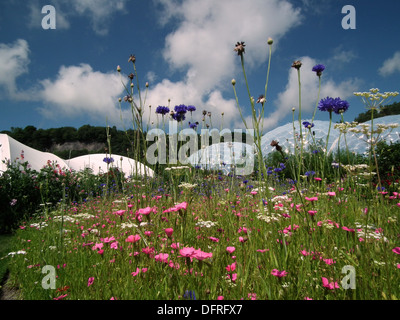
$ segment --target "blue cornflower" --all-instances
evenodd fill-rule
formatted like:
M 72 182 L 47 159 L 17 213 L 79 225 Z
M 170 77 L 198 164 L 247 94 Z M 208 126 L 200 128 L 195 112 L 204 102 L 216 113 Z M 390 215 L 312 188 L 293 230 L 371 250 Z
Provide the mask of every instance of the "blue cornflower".
M 315 65 L 312 69 L 312 71 L 316 72 L 317 76 L 321 77 L 319 76 L 321 76 L 323 71 L 325 70 L 325 66 L 321 64 L 319 64 Z
M 349 107 L 349 103 L 345 100 L 339 99 L 341 98 L 334 98 L 328 97 L 324 99 L 321 99 L 318 105 L 319 110 L 322 111 L 327 111 L 331 113 L 332 111 L 336 113 L 336 114 L 340 114 L 346 111 Z
M 315 126 L 314 125 L 314 124 L 307 121 L 305 121 L 302 123 L 305 128 L 310 129 Z
M 198 122 L 194 123 L 189 122 L 189 127 L 193 129 L 196 129 L 199 123 Z
M 243 180 L 243 183 L 246 184 L 248 183 L 248 180 Z
M 192 112 L 196 110 L 195 106 L 191 105 L 190 105 L 188 106 L 187 107 L 187 111 Z
M 321 111 L 326 111 L 330 112 L 334 111 L 336 105 L 335 103 L 335 99 L 334 99 L 330 97 L 326 97 L 325 99 L 321 99 L 318 105 L 318 109 Z
M 315 175 L 315 171 L 308 171 L 304 174 L 308 177 L 314 175 Z
M 180 105 L 175 106 L 174 111 L 175 109 L 175 113 L 184 114 L 188 111 L 188 107 L 185 105 L 182 104 Z
M 106 157 L 103 159 L 103 163 L 104 162 L 108 164 L 112 163 L 113 161 L 114 163 L 114 160 L 111 156 L 110 158 Z
M 184 113 L 178 113 L 176 112 L 172 114 L 172 118 L 178 122 L 184 121 L 186 118 Z
M 183 296 L 184 299 L 196 300 L 195 292 L 193 291 L 186 290 Z
M 160 114 L 164 115 L 168 113 L 169 113 L 170 109 L 167 107 L 163 106 L 159 106 L 157 107 L 155 112 L 158 114 Z
M 344 113 L 349 107 L 349 103 L 345 100 L 341 100 L 340 98 L 336 98 L 336 106 L 334 110 L 335 113 L 338 114 Z

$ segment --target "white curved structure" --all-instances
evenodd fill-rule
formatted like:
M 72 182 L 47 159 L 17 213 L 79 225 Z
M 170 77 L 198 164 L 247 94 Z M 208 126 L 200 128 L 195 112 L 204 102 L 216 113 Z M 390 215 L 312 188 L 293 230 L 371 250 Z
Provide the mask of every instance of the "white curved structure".
M 38 151 L 19 142 L 6 134 L 0 134 L 0 175 L 7 170 L 7 162 L 27 162 L 32 170 L 40 171 L 49 161 L 52 163 L 59 164 L 62 169 L 78 171 L 88 168 L 92 169 L 94 174 L 103 173 L 107 172 L 107 163 L 102 160 L 107 156 L 104 154 L 92 154 L 78 157 L 68 160 L 64 160 L 57 156 L 51 153 Z M 116 167 L 125 173 L 125 177 L 129 177 L 135 175 L 137 167 L 138 175 L 143 176 L 146 174 L 149 178 L 154 176 L 154 171 L 146 166 L 130 158 L 117 155 L 112 155 L 114 162 L 109 164 L 109 167 Z
M 7 169 L 7 164 L 2 161 L 13 162 L 17 161 L 20 162 L 28 162 L 31 169 L 38 171 L 40 171 L 43 167 L 47 165 L 48 161 L 52 162 L 59 164 L 63 168 L 68 168 L 68 166 L 64 160 L 57 156 L 51 153 L 43 152 L 37 150 L 27 146 L 19 142 L 6 134 L 0 134 L 0 174 Z
M 117 168 L 121 171 L 125 173 L 125 177 L 135 176 L 136 172 L 137 168 L 137 175 L 142 176 L 146 175 L 149 177 L 154 177 L 154 171 L 148 167 L 140 163 L 133 159 L 119 155 L 112 154 L 111 157 L 114 161 L 108 164 L 104 161 L 103 161 L 105 157 L 110 158 L 110 155 L 100 154 L 91 154 L 77 157 L 65 161 L 72 170 L 79 171 L 89 168 L 95 173 L 93 174 L 106 173 L 108 169 L 112 167 Z

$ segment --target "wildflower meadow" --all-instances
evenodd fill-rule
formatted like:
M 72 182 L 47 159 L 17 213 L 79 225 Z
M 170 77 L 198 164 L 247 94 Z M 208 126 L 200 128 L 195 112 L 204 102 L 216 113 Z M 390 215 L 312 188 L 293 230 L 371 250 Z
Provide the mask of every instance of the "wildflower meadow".
M 319 64 L 311 70 L 303 70 L 301 61 L 295 61 L 292 66 L 299 79 L 299 105 L 293 108 L 293 126 L 297 134 L 293 150 L 287 151 L 280 146 L 281 141 L 270 141 L 275 151 L 267 157 L 262 154 L 263 120 L 267 111 L 269 75 L 272 59 L 273 39 L 268 39 L 269 54 L 264 95 L 254 98 L 246 78 L 245 61 L 246 43 L 237 42 L 232 51 L 241 65 L 249 100 L 244 104 L 240 102 L 236 91 L 240 81 L 233 79 L 231 85 L 244 126 L 252 132 L 252 161 L 232 162 L 219 162 L 215 168 L 185 162 L 192 149 L 179 138 L 174 144 L 170 138 L 174 133 L 194 133 L 193 148 L 209 141 L 203 137 L 212 128 L 213 110 L 201 110 L 201 106 L 163 105 L 153 108 L 146 105 L 148 82 L 141 88 L 136 69 L 136 57 L 130 54 L 128 63 L 131 73 L 127 79 L 122 78 L 121 67 L 116 68 L 127 95 L 119 99 L 120 104 L 131 106 L 133 130 L 131 156 L 155 170 L 155 176 L 125 176 L 118 171 L 117 159 L 111 159 L 112 137 L 107 134 L 109 147 L 104 160 L 109 166 L 109 172 L 100 177 L 87 172 L 71 172 L 52 164 L 40 174 L 27 170 L 19 174 L 18 164 L 11 164 L 1 178 L 2 187 L 0 191 L 18 219 L 13 228 L 12 250 L 2 258 L 8 262 L 9 276 L 8 286 L 18 289 L 18 298 L 25 300 L 313 300 L 396 300 L 400 298 L 400 191 L 397 179 L 385 184 L 388 170 L 379 167 L 377 152 L 384 130 L 393 130 L 398 124 L 384 127 L 365 126 L 361 128 L 354 123 L 346 122 L 345 115 L 351 105 L 339 97 L 315 97 L 315 109 L 312 121 L 305 121 L 301 115 L 301 83 L 301 74 L 313 72 L 321 84 L 326 66 Z M 329 133 L 324 141 L 315 141 L 312 133 L 316 112 L 325 114 L 330 123 L 329 132 L 340 129 L 341 141 L 337 151 L 328 152 Z M 399 94 L 374 89 L 356 94 L 364 103 L 367 110 L 378 110 Z M 364 135 L 369 154 L 357 157 L 347 146 L 346 136 L 349 132 Z M 157 113 L 157 138 L 150 141 L 148 124 L 145 120 L 150 112 Z M 251 118 L 245 118 L 241 105 L 250 106 Z M 167 134 L 163 131 L 170 122 L 178 131 Z M 24 202 L 35 189 L 41 198 Z M 343 121 L 335 124 L 331 118 L 335 113 Z M 246 174 L 239 170 L 248 168 L 252 169 Z M 203 140 L 197 140 L 201 128 Z M 29 208 L 21 217 L 17 214 Z M 23 181 L 20 189 L 14 187 Z M 6 191 L 13 190 L 12 197 Z

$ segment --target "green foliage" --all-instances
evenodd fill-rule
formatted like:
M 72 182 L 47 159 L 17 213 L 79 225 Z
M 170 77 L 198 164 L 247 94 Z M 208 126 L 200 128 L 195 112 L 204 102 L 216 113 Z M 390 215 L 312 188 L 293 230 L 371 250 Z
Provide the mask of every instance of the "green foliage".
M 378 165 L 381 176 L 382 182 L 381 180 L 382 185 L 386 188 L 393 187 L 394 183 L 398 184 L 400 177 L 400 161 L 399 163 L 400 155 L 400 142 L 392 143 L 389 144 L 384 141 L 380 141 L 377 145 L 376 149 Z
M 372 111 L 373 113 L 373 117 L 374 119 L 387 116 L 400 114 L 400 102 L 396 102 L 394 103 L 383 107 L 378 111 L 374 109 L 370 109 L 364 113 L 359 114 L 354 120 L 356 122 L 361 123 L 365 122 L 370 121 L 372 116 Z

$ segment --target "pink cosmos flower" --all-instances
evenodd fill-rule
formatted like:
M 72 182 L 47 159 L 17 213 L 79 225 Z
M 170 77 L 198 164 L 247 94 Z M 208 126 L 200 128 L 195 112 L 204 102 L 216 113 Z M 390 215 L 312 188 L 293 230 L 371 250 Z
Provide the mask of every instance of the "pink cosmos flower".
M 227 247 L 226 250 L 227 251 L 230 253 L 233 253 L 235 251 L 235 247 Z
M 314 300 L 312 298 L 306 297 L 305 296 L 304 300 Z
M 240 242 L 244 243 L 245 242 L 244 238 L 240 236 L 239 239 Z
M 307 212 L 311 215 L 309 216 L 313 216 L 318 212 L 314 210 L 310 210 Z
M 319 181 L 323 180 L 322 179 L 318 177 L 314 177 L 314 180 Z
M 88 284 L 87 285 L 88 287 L 92 285 L 94 282 L 94 277 L 89 277 L 88 280 Z
M 393 252 L 397 254 L 400 254 L 400 247 L 395 247 L 397 248 L 392 249 Z
M 332 191 L 326 193 L 328 194 L 326 195 L 331 196 L 336 196 L 336 193 Z
M 218 295 L 217 300 L 224 300 L 224 297 L 223 296 L 219 296 Z
M 99 249 L 97 253 L 101 255 L 103 255 L 104 251 L 102 248 L 100 251 Z
M 279 278 L 281 278 L 287 275 L 288 273 L 284 270 L 280 271 L 276 269 L 273 269 L 271 272 L 271 274 Z
M 171 228 L 167 228 L 164 230 L 168 237 L 171 237 L 173 233 L 174 230 Z
M 210 240 L 214 242 L 219 242 L 219 239 L 214 237 L 209 237 Z
M 134 243 L 140 240 L 142 238 L 138 235 L 131 235 L 124 241 Z
M 324 287 L 330 290 L 334 290 L 335 288 L 339 288 L 339 286 L 337 282 L 333 282 L 329 283 L 329 280 L 327 278 L 323 277 L 321 277 L 323 286 Z
M 69 295 L 67 294 L 63 294 L 65 295 L 61 295 L 58 297 L 52 299 L 54 300 L 61 300 Z
M 258 249 L 255 251 L 259 252 L 264 253 L 267 251 L 269 251 L 269 249 Z

